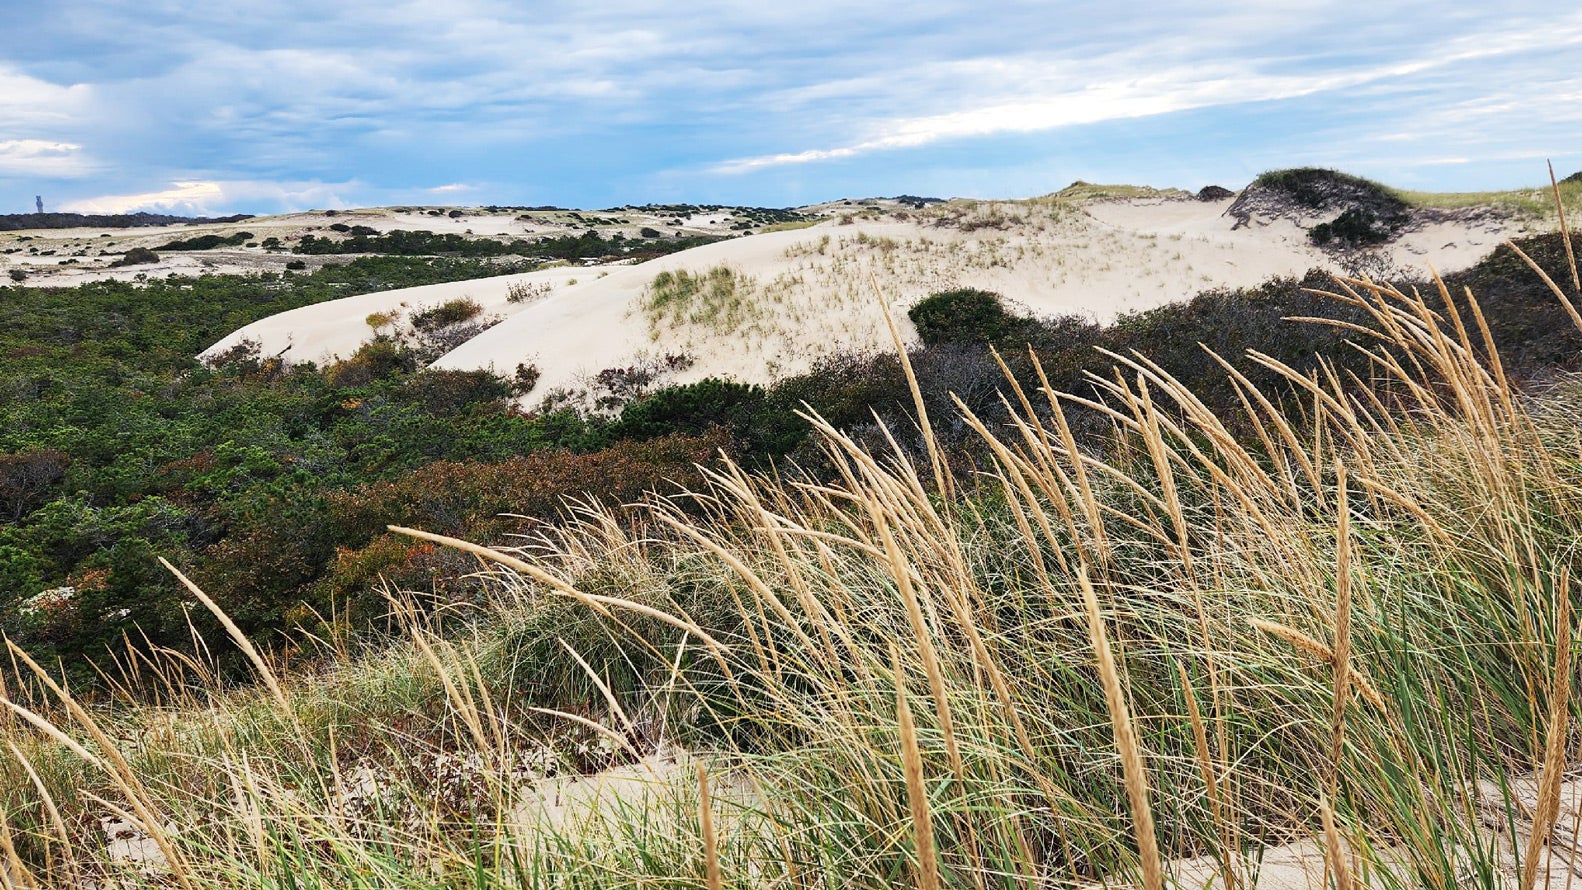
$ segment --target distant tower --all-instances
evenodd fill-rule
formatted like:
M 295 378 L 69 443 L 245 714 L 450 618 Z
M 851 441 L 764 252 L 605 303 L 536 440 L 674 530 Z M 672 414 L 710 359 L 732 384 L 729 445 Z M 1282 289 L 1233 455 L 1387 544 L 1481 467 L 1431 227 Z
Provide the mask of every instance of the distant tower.
M 44 213 L 44 207 L 41 196 L 35 196 L 36 212 L 41 215 Z

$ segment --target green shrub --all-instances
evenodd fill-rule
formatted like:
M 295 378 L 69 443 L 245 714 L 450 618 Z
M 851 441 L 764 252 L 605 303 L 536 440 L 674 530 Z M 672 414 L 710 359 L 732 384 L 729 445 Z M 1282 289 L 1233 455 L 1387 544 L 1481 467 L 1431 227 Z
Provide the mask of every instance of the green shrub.
M 134 265 L 158 263 L 160 258 L 156 252 L 148 248 L 142 247 L 136 247 L 127 251 L 120 259 L 109 264 L 113 267 L 122 267 Z
M 520 397 L 529 393 L 535 388 L 541 376 L 541 372 L 537 365 L 532 363 L 518 363 L 514 371 L 511 381 L 511 389 L 512 395 Z
M 425 331 L 446 327 L 473 319 L 483 312 L 483 307 L 470 297 L 462 297 L 447 301 L 435 307 L 421 309 L 411 314 L 410 323 L 415 330 Z
M 413 352 L 389 336 L 380 335 L 358 348 L 349 359 L 332 364 L 327 372 L 327 378 L 334 387 L 355 388 L 364 386 L 376 380 L 399 374 L 410 374 L 416 370 L 419 364 Z
M 414 405 L 431 414 L 445 416 L 461 415 L 487 409 L 498 409 L 513 393 L 509 382 L 488 371 L 428 368 L 415 373 L 402 386 L 397 395 L 402 402 Z
M 1406 209 L 1406 203 L 1387 187 L 1379 183 L 1331 169 L 1304 167 L 1265 172 L 1255 180 L 1255 184 L 1281 192 L 1300 205 L 1312 209 L 1323 209 L 1346 203 L 1359 203 L 1382 212 L 1391 211 L 1398 212 Z
M 238 246 L 243 244 L 253 237 L 253 233 L 243 231 L 235 233 L 229 236 L 223 236 L 216 234 L 209 234 L 182 240 L 174 240 L 159 246 L 156 250 L 175 251 L 196 251 L 211 250 L 223 247 Z
M 1345 210 L 1333 221 L 1313 226 L 1309 232 L 1309 239 L 1320 246 L 1336 242 L 1345 247 L 1371 246 L 1388 242 L 1399 227 L 1399 221 L 1381 221 L 1373 210 L 1353 207 Z
M 709 378 L 693 383 L 662 388 L 626 406 L 610 433 L 620 439 L 647 440 L 677 433 L 697 435 L 716 429 L 726 431 L 732 439 L 736 458 L 748 460 L 785 454 L 803 438 L 809 427 L 786 406 L 770 400 L 768 392 L 760 386 L 716 378 Z
M 434 563 L 410 547 L 393 545 L 387 540 L 385 525 L 398 524 L 477 540 L 500 541 L 534 524 L 523 516 L 551 519 L 564 509 L 565 499 L 594 495 L 615 504 L 636 502 L 651 490 L 673 491 L 676 483 L 692 485 L 697 479 L 696 466 L 710 463 L 728 440 L 718 434 L 701 436 L 669 435 L 643 442 L 623 442 L 593 453 L 542 452 L 491 463 L 467 461 L 437 461 L 390 481 L 369 483 L 331 496 L 332 527 L 340 548 L 332 568 L 316 599 L 327 603 L 351 596 L 357 615 L 366 621 L 389 608 L 373 583 L 379 574 L 402 589 L 436 592 L 453 599 L 477 589 L 475 560 L 459 560 L 446 572 L 434 572 Z M 359 590 L 336 587 L 338 582 L 368 585 Z M 409 573 L 399 570 L 403 564 L 417 571 Z
M 13 453 L 0 453 L 0 521 L 15 521 L 43 502 L 51 487 L 64 476 L 71 463 L 70 455 L 58 449 L 49 448 Z
M 971 288 L 931 294 L 907 311 L 923 342 L 928 345 L 947 343 L 997 343 L 1025 334 L 1029 328 L 1029 320 L 1006 311 L 1000 294 Z

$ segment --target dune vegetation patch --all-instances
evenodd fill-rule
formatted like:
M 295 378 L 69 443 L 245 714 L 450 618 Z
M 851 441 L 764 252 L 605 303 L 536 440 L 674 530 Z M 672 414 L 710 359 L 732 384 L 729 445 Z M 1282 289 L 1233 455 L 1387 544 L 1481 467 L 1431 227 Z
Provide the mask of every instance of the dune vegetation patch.
M 1502 211 L 1530 218 L 1538 218 L 1553 215 L 1555 208 L 1555 189 L 1544 187 L 1499 191 L 1440 193 L 1405 190 L 1395 190 L 1396 194 L 1414 207 L 1453 212 L 1460 211 Z M 1568 216 L 1582 214 L 1582 170 L 1557 180 L 1559 195 Z
M 228 247 L 238 247 L 251 240 L 254 236 L 252 232 L 240 231 L 228 235 L 208 234 L 186 239 L 173 240 L 158 246 L 155 250 L 170 251 L 202 251 Z
M 432 307 L 419 309 L 411 313 L 410 324 L 417 330 L 428 331 L 471 320 L 483 313 L 483 307 L 476 301 L 469 297 L 459 297 Z
M 1325 210 L 1355 204 L 1377 205 L 1383 208 L 1399 210 L 1405 205 L 1388 187 L 1375 181 L 1330 169 L 1307 167 L 1269 171 L 1262 174 L 1254 181 L 1253 186 L 1281 194 L 1301 206 L 1315 210 Z
M 650 337 L 657 339 L 662 329 L 690 325 L 702 327 L 716 334 L 728 334 L 737 330 L 758 314 L 752 299 L 758 288 L 754 278 L 725 265 L 718 265 L 700 273 L 683 270 L 659 272 L 645 289 L 639 306 L 649 323 Z
M 1077 180 L 1070 185 L 1048 196 L 1044 200 L 1053 199 L 1071 202 L 1077 202 L 1091 200 L 1113 200 L 1143 198 L 1167 198 L 1176 199 L 1188 197 L 1189 193 L 1173 188 L 1162 189 L 1153 187 L 1122 184 L 1098 184 Z

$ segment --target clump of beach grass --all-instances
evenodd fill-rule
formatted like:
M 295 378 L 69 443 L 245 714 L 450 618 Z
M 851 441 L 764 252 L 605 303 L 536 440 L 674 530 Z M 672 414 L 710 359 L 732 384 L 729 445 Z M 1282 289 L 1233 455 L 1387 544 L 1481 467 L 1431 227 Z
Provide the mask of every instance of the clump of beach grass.
M 700 273 L 683 270 L 659 272 L 645 289 L 639 306 L 648 321 L 651 335 L 656 338 L 663 327 L 686 325 L 700 326 L 717 334 L 728 334 L 737 330 L 755 315 L 752 298 L 757 283 L 750 277 L 723 264 Z

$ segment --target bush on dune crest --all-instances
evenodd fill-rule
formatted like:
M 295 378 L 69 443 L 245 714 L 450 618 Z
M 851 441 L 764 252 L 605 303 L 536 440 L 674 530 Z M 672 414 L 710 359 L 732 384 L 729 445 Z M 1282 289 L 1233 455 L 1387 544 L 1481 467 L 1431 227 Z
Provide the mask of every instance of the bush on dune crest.
M 57 692 L 51 720 L 24 713 L 5 730 L 16 753 L 0 770 L 9 816 L 0 855 L 48 883 L 97 876 L 111 867 L 75 826 L 105 810 L 89 793 L 130 814 L 169 864 L 130 881 L 188 886 L 715 886 L 723 874 L 736 886 L 1004 887 L 1185 882 L 1184 856 L 1224 886 L 1254 887 L 1261 845 L 1318 836 L 1318 861 L 1376 887 L 1532 885 L 1542 870 L 1579 702 L 1571 687 L 1582 494 L 1581 397 L 1572 386 L 1531 398 L 1505 375 L 1479 305 L 1343 279 L 1328 297 L 1361 313 L 1348 329 L 1386 388 L 1251 356 L 1294 400 L 1225 367 L 1237 407 L 1216 410 L 1145 357 L 1118 356 L 1118 372 L 1077 397 L 1006 385 L 1007 423 L 960 417 L 987 450 L 975 474 L 947 474 L 931 442 L 920 461 L 817 427 L 835 484 L 719 469 L 686 505 L 659 499 L 630 524 L 593 507 L 509 553 L 460 548 L 496 589 L 466 633 L 442 637 L 397 599 L 391 606 L 406 642 L 318 677 L 290 679 L 259 655 L 260 688 L 228 693 L 204 682 L 202 661 L 151 656 L 125 673 L 193 710 L 124 707 L 115 717 L 144 731 L 117 742 L 102 715 Z M 544 737 L 558 726 L 594 732 L 608 754 L 558 754 L 563 771 L 634 759 L 663 737 L 699 753 L 698 763 L 635 799 L 544 821 L 530 805 Z M 1104 451 L 1076 447 L 1066 414 L 1094 413 L 1113 431 Z M 10 688 L 46 689 L 25 666 Z M 1574 273 L 1553 296 L 1582 300 Z

